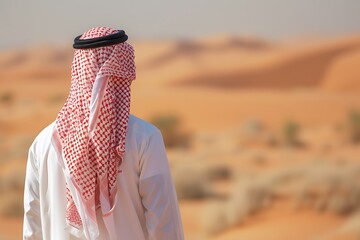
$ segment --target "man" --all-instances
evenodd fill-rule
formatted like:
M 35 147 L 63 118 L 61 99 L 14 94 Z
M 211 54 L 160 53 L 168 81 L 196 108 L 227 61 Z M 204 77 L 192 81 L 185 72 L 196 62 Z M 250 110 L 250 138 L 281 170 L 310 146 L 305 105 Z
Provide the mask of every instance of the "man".
M 36 138 L 29 150 L 24 197 L 24 239 L 64 240 L 71 239 L 111 239 L 132 240 L 159 239 L 174 240 L 183 239 L 183 230 L 176 196 L 161 134 L 155 126 L 129 114 L 130 102 L 130 86 L 135 77 L 134 50 L 131 45 L 126 42 L 127 38 L 125 32 L 103 27 L 91 29 L 75 39 L 73 47 L 76 49 L 72 66 L 72 75 L 70 93 L 66 102 L 54 122 L 42 131 Z

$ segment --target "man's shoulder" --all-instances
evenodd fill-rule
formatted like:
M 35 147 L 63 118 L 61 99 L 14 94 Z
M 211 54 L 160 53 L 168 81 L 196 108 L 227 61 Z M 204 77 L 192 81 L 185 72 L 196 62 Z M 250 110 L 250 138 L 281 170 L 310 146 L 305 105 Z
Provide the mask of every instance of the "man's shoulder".
M 49 144 L 45 144 L 47 143 L 51 144 L 51 138 L 53 130 L 55 123 L 56 122 L 53 122 L 43 129 L 41 131 L 35 138 L 30 148 L 31 149 L 35 151 L 38 147 L 43 147 Z M 40 143 L 42 144 L 39 144 Z
M 51 138 L 55 124 L 55 122 L 53 122 L 47 126 L 40 131 L 40 132 L 35 139 L 36 140 L 43 140 L 44 138 L 51 139 Z
M 130 131 L 147 136 L 149 136 L 153 134 L 154 133 L 159 133 L 160 131 L 158 128 L 151 123 L 144 120 L 138 117 L 131 114 L 129 115 L 128 130 Z

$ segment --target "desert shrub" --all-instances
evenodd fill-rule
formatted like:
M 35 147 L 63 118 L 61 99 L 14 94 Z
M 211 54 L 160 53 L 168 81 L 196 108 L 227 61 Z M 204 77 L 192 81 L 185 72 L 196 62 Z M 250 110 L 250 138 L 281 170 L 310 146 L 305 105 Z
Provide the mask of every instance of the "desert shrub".
M 259 120 L 255 119 L 251 119 L 246 121 L 245 121 L 242 127 L 242 132 L 247 135 L 253 135 L 251 136 L 257 135 L 262 132 L 264 128 L 262 124 Z
M 270 205 L 273 200 L 279 198 L 284 198 L 295 199 L 296 205 L 296 209 L 308 208 L 312 208 L 319 211 L 328 211 L 338 215 L 350 214 L 360 210 L 360 165 L 352 164 L 341 166 L 327 162 L 312 162 L 305 165 L 297 166 L 274 171 L 264 174 L 251 176 L 245 179 L 240 179 L 238 184 L 228 199 L 218 203 L 211 205 L 212 209 L 204 213 L 204 227 L 206 232 L 212 234 L 232 226 L 240 223 L 252 214 Z
M 228 203 L 223 201 L 214 201 L 209 203 L 208 203 L 203 210 L 204 212 L 203 216 L 201 220 L 204 228 L 207 235 L 212 235 L 222 231 L 227 228 L 230 224 L 229 223 L 229 218 L 226 211 L 223 210 L 227 208 Z
M 5 92 L 1 94 L 0 97 L 0 102 L 2 103 L 9 104 L 13 102 L 14 98 L 13 94 L 10 92 Z
M 349 128 L 350 139 L 352 142 L 359 143 L 360 141 L 360 111 L 351 111 L 348 116 L 348 120 Z
M 205 231 L 209 234 L 213 234 L 221 231 L 231 226 L 241 223 L 249 216 L 259 210 L 269 205 L 273 194 L 270 186 L 266 183 L 261 181 L 241 180 L 237 186 L 233 193 L 227 201 L 213 203 L 206 208 L 206 212 L 204 213 L 203 224 Z
M 295 121 L 291 121 L 291 120 L 285 123 L 283 127 L 283 132 L 285 144 L 292 146 L 298 146 L 300 145 L 299 136 L 300 126 Z
M 264 128 L 261 122 L 255 119 L 251 119 L 246 121 L 245 121 L 238 130 L 239 140 L 240 145 L 245 146 L 253 146 L 258 144 L 262 142 L 262 135 Z
M 219 180 L 228 180 L 232 177 L 232 173 L 231 169 L 227 166 L 223 165 L 218 165 L 220 166 L 213 166 L 209 167 L 205 170 L 205 174 L 208 179 L 212 181 Z
M 316 165 L 311 168 L 305 169 L 304 178 L 301 183 L 301 186 L 296 194 L 297 206 L 300 207 L 306 206 L 307 207 L 311 207 L 320 211 L 330 211 L 336 214 L 347 214 L 355 211 L 360 208 L 360 185 L 358 180 L 359 176 L 359 171 L 358 173 L 359 166 L 351 166 L 339 168 L 339 166 L 320 164 L 321 165 Z
M 257 146 L 265 146 L 274 147 L 278 146 L 280 142 L 279 140 L 279 136 L 273 132 L 269 129 L 267 129 L 261 121 L 256 119 L 252 119 L 244 122 L 236 131 L 238 139 L 238 143 L 242 146 L 252 147 Z
M 199 169 L 196 169 L 188 167 L 181 167 L 183 168 L 178 168 L 173 171 L 174 182 L 178 198 L 181 199 L 199 199 L 208 197 L 213 194 L 211 183 L 204 172 Z
M 242 222 L 246 217 L 255 212 L 261 209 L 269 204 L 272 196 L 271 190 L 271 186 L 266 183 L 261 181 L 257 181 L 247 180 L 248 181 L 240 182 L 230 199 L 228 206 L 228 210 L 227 210 L 229 218 L 229 223 L 233 225 Z
M 162 133 L 163 137 L 166 147 L 172 148 L 175 147 L 185 147 L 185 148 L 190 146 L 190 136 L 189 134 L 182 131 L 181 130 L 180 120 L 177 116 L 173 115 L 158 115 L 160 116 L 152 117 L 151 121 L 155 126 L 159 128 Z

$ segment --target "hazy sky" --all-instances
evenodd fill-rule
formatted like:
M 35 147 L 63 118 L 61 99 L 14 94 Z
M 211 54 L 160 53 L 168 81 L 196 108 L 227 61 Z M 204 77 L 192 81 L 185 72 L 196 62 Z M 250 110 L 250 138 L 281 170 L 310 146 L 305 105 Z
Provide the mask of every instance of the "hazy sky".
M 280 38 L 301 35 L 339 35 L 351 33 L 360 33 L 360 0 L 176 0 L 130 0 L 126 1 L 104 0 L 46 0 L 0 0 L 0 15 L 1 29 L 0 48 L 11 47 L 39 42 L 72 42 L 73 38 L 93 26 L 107 26 L 125 29 L 129 36 L 134 39 L 173 38 L 190 38 L 200 36 L 216 35 L 222 33 L 249 34 L 267 38 Z

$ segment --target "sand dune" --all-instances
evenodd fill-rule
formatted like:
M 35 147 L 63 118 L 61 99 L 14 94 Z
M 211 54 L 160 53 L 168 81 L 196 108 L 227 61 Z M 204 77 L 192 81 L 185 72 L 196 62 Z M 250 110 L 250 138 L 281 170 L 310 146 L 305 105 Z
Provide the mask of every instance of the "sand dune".
M 324 78 L 325 73 L 332 67 L 332 62 L 336 60 L 341 55 L 352 51 L 360 46 L 360 38 L 354 38 L 353 40 L 345 39 L 341 42 L 327 43 L 318 43 L 305 49 L 301 48 L 297 50 L 289 49 L 277 48 L 262 55 L 267 57 L 267 61 L 253 61 L 253 66 L 249 69 L 242 69 L 241 65 L 248 60 L 240 56 L 237 62 L 238 66 L 228 71 L 214 71 L 198 72 L 193 76 L 182 80 L 180 84 L 191 85 L 212 86 L 216 87 L 231 88 L 237 87 L 242 88 L 271 88 L 276 89 L 294 87 L 315 87 L 320 86 Z M 220 55 L 218 57 L 218 64 L 226 64 L 228 61 Z M 347 68 L 355 68 L 352 65 Z
M 353 52 L 360 44 L 359 37 L 354 36 L 303 43 L 274 43 L 254 38 L 246 39 L 238 37 L 221 36 L 217 38 L 197 39 L 186 43 L 185 48 L 193 49 L 198 48 L 195 52 L 190 51 L 180 51 L 184 46 L 178 42 L 163 41 L 143 42 L 135 43 L 137 67 L 137 78 L 133 84 L 133 97 L 132 112 L 149 119 L 154 113 L 172 112 L 181 116 L 188 127 L 198 129 L 211 129 L 221 127 L 220 123 L 232 126 L 250 117 L 264 119 L 268 124 L 277 125 L 290 118 L 295 118 L 304 124 L 326 121 L 338 123 L 347 111 L 359 105 L 355 95 L 343 96 L 338 101 L 339 96 L 329 93 L 317 93 L 318 88 L 331 89 L 343 88 L 346 79 L 351 79 L 352 84 L 356 82 L 358 54 Z M 67 48 L 52 48 L 48 46 L 37 46 L 32 49 L 13 50 L 0 54 L 0 72 L 1 94 L 12 94 L 13 98 L 25 104 L 29 98 L 37 100 L 39 114 L 46 116 L 46 122 L 50 121 L 61 106 L 60 102 L 67 97 L 70 80 L 70 69 L 73 49 Z M 12 117 L 3 110 L 6 121 L 4 129 L 27 129 L 23 123 L 27 121 L 26 116 L 33 116 L 34 113 L 25 109 Z M 311 87 L 311 92 L 305 92 L 298 89 L 296 93 L 286 91 L 278 93 L 281 89 Z M 57 107 L 47 111 L 39 110 L 48 105 Z M 159 62 L 163 57 L 172 55 L 170 60 Z M 197 86 L 213 87 L 207 90 L 192 87 Z M 42 93 L 42 86 L 46 86 L 50 90 Z M 330 114 L 327 104 L 331 104 L 332 110 Z M 191 105 L 191 108 L 184 108 L 184 104 Z M 224 87 L 235 91 L 223 91 Z M 246 92 L 249 88 L 257 93 Z M 155 62 L 157 66 L 147 67 Z M 40 127 L 43 122 L 36 121 Z M 356 89 L 353 85 L 349 85 L 352 89 Z M 338 76 L 343 76 L 339 82 Z M 240 88 L 243 92 L 236 92 Z
M 33 48 L 14 50 L 5 52 L 0 55 L 0 78 L 1 80 L 32 79 L 42 79 L 50 81 L 61 78 L 70 78 L 70 69 L 73 52 L 70 48 L 45 46 L 37 46 Z
M 350 52 L 343 54 L 336 59 L 332 64 L 326 74 L 324 78 L 323 85 L 324 89 L 338 90 L 345 91 L 360 91 L 360 47 Z
M 151 82 L 146 81 L 142 84 L 174 84 L 178 86 L 204 86 L 220 88 L 285 89 L 307 87 L 321 87 L 327 79 L 328 73 L 334 65 L 332 64 L 340 57 L 357 49 L 360 45 L 360 37 L 355 35 L 348 37 L 318 40 L 308 40 L 289 42 L 268 42 L 264 40 L 258 39 L 223 36 L 215 38 L 189 40 L 185 41 L 153 43 L 138 42 L 135 46 L 142 51 L 137 51 L 138 71 L 138 77 L 140 81 L 151 79 Z M 350 69 L 357 68 L 351 65 Z
M 302 44 L 280 43 L 269 42 L 261 39 L 253 38 L 224 36 L 205 39 L 184 40 L 172 42 L 168 41 L 138 42 L 134 43 L 136 51 L 136 60 L 138 68 L 138 79 L 143 82 L 151 84 L 157 83 L 161 84 L 165 83 L 185 86 L 208 86 L 224 88 L 249 88 L 282 89 L 304 87 L 317 87 L 322 86 L 326 89 L 347 88 L 353 84 L 344 82 L 355 82 L 358 72 L 356 64 L 358 60 L 358 54 L 353 52 L 360 47 L 360 37 L 356 36 L 325 40 Z M 69 48 L 55 48 L 48 46 L 38 46 L 34 48 L 9 51 L 0 54 L 0 80 L 10 79 L 44 79 L 48 81 L 52 79 L 69 79 L 73 50 Z M 335 79 L 339 75 L 343 76 L 341 81 Z
M 264 40 L 252 38 L 239 37 L 229 36 L 220 36 L 207 39 L 183 40 L 176 41 L 171 50 L 170 48 L 166 53 L 164 53 L 156 57 L 147 63 L 145 67 L 154 67 L 168 63 L 182 57 L 202 57 L 198 55 L 201 55 L 211 53 L 215 53 L 221 56 L 223 52 L 230 51 L 250 51 L 252 52 L 267 49 L 272 45 Z

